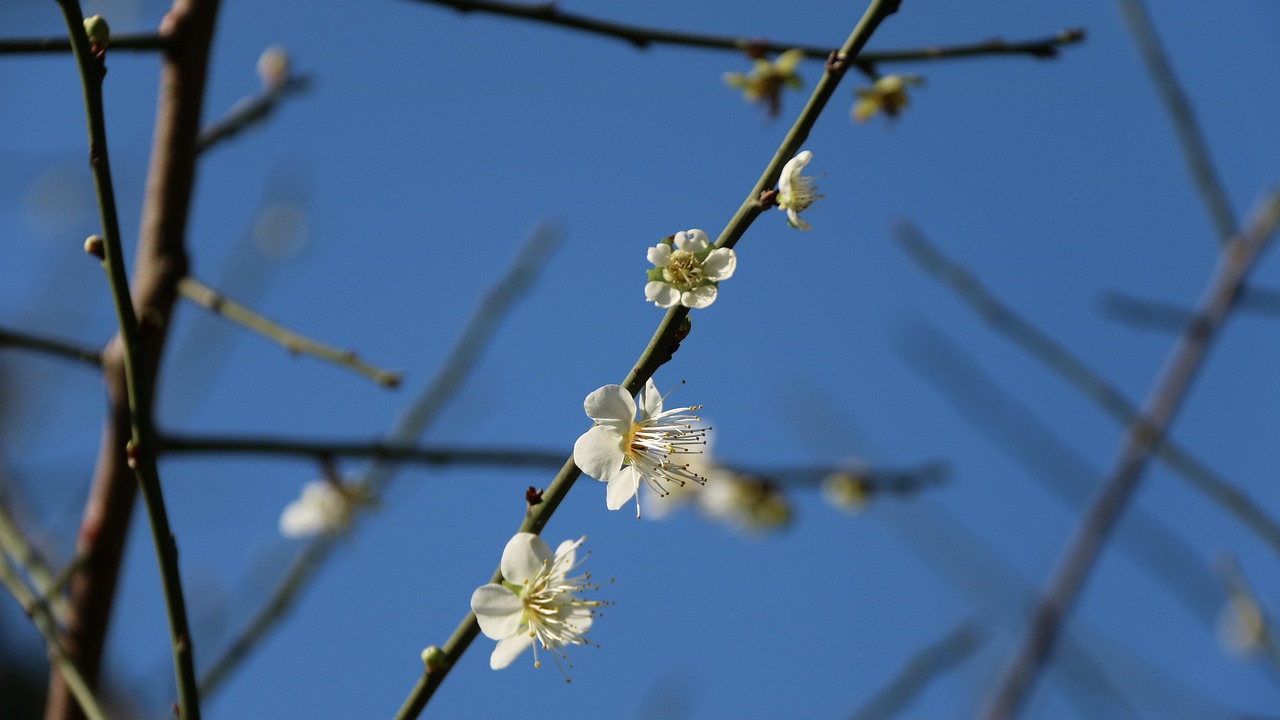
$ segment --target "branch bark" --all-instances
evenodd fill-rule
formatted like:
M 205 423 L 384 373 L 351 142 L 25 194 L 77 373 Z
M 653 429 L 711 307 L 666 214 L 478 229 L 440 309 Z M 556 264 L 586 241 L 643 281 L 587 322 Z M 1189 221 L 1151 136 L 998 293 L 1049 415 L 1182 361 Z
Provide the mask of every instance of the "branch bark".
M 188 262 L 185 244 L 185 231 L 195 174 L 196 140 L 199 130 L 208 58 L 219 0 L 177 0 L 162 22 L 158 34 L 168 42 L 160 75 L 158 109 L 132 284 L 133 304 L 142 329 L 138 354 L 144 365 L 142 376 L 152 397 L 178 281 L 186 275 Z M 77 541 L 76 554 L 87 559 L 70 583 L 70 614 L 64 639 L 68 653 L 91 687 L 96 687 L 125 542 L 138 487 L 126 456 L 126 445 L 132 434 L 121 336 L 114 337 L 103 351 L 103 379 L 109 401 L 98 457 Z M 45 720 L 68 720 L 83 717 L 61 674 L 51 675 Z

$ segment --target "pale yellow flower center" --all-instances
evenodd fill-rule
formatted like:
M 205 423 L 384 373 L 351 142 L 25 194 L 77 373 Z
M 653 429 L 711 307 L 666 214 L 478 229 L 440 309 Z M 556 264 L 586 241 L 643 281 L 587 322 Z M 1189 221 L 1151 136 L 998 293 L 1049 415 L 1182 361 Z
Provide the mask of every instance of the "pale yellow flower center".
M 672 285 L 682 289 L 688 289 L 698 286 L 704 280 L 704 274 L 701 264 L 692 252 L 685 250 L 676 250 L 671 255 L 666 266 L 663 270 L 663 278 Z

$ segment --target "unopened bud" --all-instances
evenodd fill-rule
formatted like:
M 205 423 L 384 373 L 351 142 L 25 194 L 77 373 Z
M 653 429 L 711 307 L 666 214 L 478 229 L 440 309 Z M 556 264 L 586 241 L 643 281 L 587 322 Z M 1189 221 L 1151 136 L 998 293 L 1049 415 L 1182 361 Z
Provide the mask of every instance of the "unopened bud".
M 107 22 L 99 15 L 94 15 L 84 19 L 84 28 L 91 46 L 96 53 L 106 49 L 109 41 L 110 30 Z
M 257 73 L 265 90 L 274 90 L 284 85 L 288 77 L 289 71 L 289 58 L 287 52 L 282 47 L 274 46 L 266 49 L 260 56 L 257 63 Z
M 436 672 L 443 669 L 446 665 L 447 659 L 444 652 L 439 648 L 433 645 L 426 648 L 422 651 L 421 656 L 425 672 Z
M 100 236 L 95 234 L 88 237 L 84 242 L 84 252 L 95 257 L 101 261 L 105 261 L 104 241 Z

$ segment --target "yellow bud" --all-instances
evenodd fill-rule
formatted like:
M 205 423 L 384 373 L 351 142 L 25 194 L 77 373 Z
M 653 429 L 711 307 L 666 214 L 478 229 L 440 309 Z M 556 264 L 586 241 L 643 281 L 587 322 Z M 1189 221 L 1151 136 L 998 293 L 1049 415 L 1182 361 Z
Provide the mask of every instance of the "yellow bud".
M 110 30 L 107 22 L 99 15 L 94 15 L 84 19 L 84 27 L 90 43 L 97 50 L 101 50 L 107 47 L 109 40 Z

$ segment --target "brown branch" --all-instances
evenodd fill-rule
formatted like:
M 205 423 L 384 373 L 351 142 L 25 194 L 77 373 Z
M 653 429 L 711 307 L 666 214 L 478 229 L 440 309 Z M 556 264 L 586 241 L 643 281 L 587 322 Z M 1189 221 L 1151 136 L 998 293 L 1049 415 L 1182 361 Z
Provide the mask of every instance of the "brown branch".
M 11 347 L 49 355 L 75 361 L 88 366 L 101 368 L 103 362 L 101 354 L 96 350 L 51 338 L 0 328 L 0 348 Z
M 826 61 L 833 47 L 773 42 L 765 39 L 678 31 L 625 24 L 562 11 L 552 2 L 533 4 L 498 2 L 483 0 L 414 0 L 418 2 L 452 8 L 461 13 L 480 12 L 562 27 L 624 41 L 642 50 L 658 44 L 736 51 L 747 53 L 779 53 L 794 49 L 800 49 L 806 57 Z M 920 48 L 862 52 L 853 63 L 864 73 L 873 74 L 872 69 L 878 63 L 939 60 L 953 58 L 995 55 L 1019 55 L 1037 58 L 1055 58 L 1059 48 L 1083 41 L 1085 34 L 1083 29 L 1069 28 L 1049 37 L 1013 42 L 998 38 L 973 43 L 950 46 L 933 45 Z
M 179 279 L 187 273 L 185 232 L 194 181 L 196 153 L 208 58 L 219 0 L 177 0 L 160 25 L 158 36 L 168 41 L 160 76 L 157 116 L 132 284 L 133 311 L 141 321 L 138 347 L 133 349 L 141 361 L 139 389 L 147 399 L 151 397 Z M 77 555 L 88 558 L 83 567 L 73 575 L 70 586 L 71 613 L 65 637 L 68 652 L 91 686 L 96 686 L 121 560 L 137 488 L 125 447 L 132 434 L 122 339 L 118 334 L 104 350 L 104 377 L 109 405 L 96 466 L 77 541 Z M 81 717 L 67 684 L 56 674 L 51 677 L 45 719 L 49 720 Z M 191 653 L 190 637 L 183 637 L 177 652 Z M 199 709 L 193 698 L 188 710 L 196 717 Z M 179 684 L 194 686 L 193 677 Z
M 20 38 L 0 39 L 0 55 L 19 54 L 71 53 L 72 47 L 68 37 L 53 37 L 51 38 Z M 111 36 L 110 45 L 111 50 L 154 51 L 167 49 L 170 39 L 161 35 L 153 34 L 120 34 Z
M 1027 635 L 1003 671 L 983 715 L 988 720 L 1007 720 L 1014 717 L 1054 645 L 1059 631 L 1114 526 L 1135 491 L 1150 453 L 1166 432 L 1216 336 L 1229 313 L 1239 289 L 1280 222 L 1280 192 L 1272 192 L 1257 211 L 1244 234 L 1234 237 L 1224 246 L 1217 267 L 1200 305 L 1197 320 L 1185 330 L 1162 373 L 1157 379 L 1138 421 L 1131 424 L 1121 445 L 1118 456 L 1099 493 L 1081 521 L 1034 612 Z

